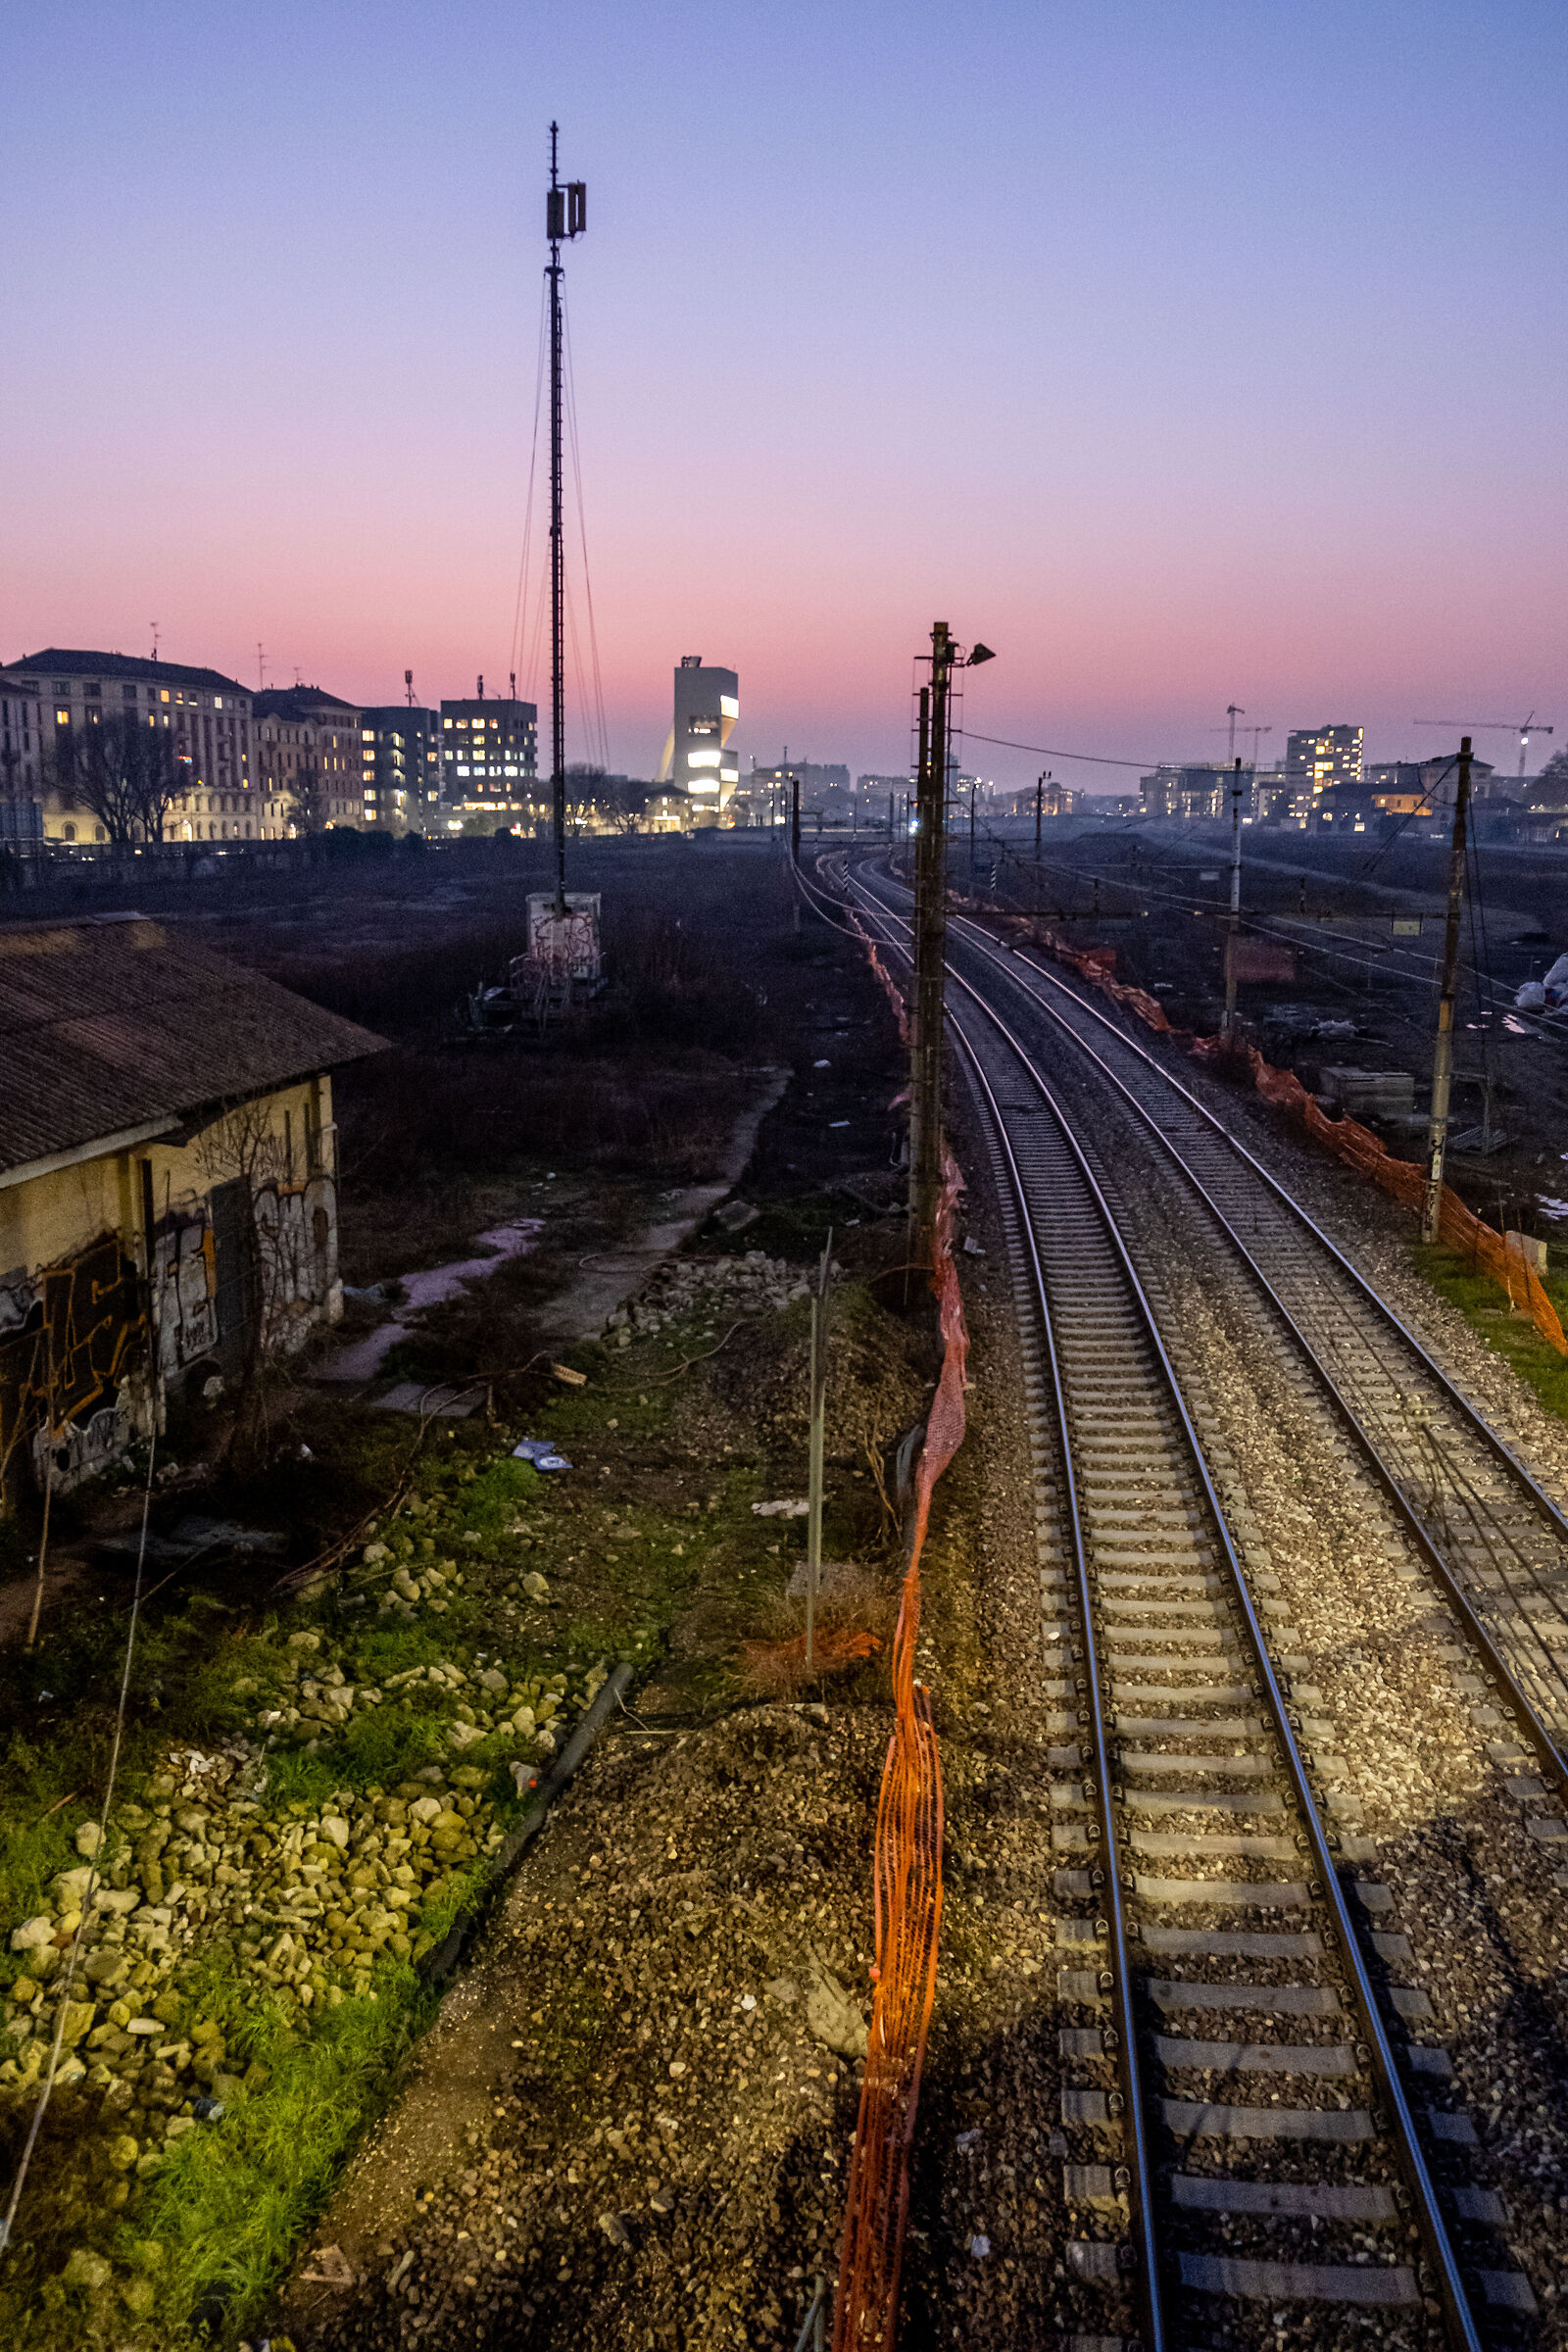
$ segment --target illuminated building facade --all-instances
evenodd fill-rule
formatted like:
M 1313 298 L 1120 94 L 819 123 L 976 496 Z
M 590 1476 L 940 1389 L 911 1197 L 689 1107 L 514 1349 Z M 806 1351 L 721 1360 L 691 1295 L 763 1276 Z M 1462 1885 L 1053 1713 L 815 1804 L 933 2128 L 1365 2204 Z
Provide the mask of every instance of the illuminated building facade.
M 1323 792 L 1346 785 L 1358 785 L 1362 782 L 1363 729 L 1343 724 L 1291 732 L 1287 739 L 1286 776 L 1288 815 L 1296 822 L 1309 822 Z
M 536 813 L 538 762 L 537 707 L 532 703 L 483 696 L 482 692 L 472 699 L 444 699 L 440 707 L 441 740 L 441 790 L 444 801 L 453 808 L 479 815 L 490 813 L 530 819 Z
M 696 805 L 693 813 L 698 823 L 714 822 L 732 798 L 739 780 L 738 758 L 726 749 L 739 716 L 737 672 L 721 667 L 704 664 L 700 656 L 683 657 L 674 674 L 673 725 L 667 774 L 660 779 L 688 794 Z

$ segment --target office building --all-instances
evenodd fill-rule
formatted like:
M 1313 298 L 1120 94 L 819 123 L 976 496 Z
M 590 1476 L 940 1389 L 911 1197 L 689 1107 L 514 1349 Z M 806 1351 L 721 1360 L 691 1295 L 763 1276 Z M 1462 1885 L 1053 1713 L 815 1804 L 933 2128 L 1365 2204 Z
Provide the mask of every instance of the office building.
M 165 841 L 265 838 L 282 829 L 268 822 L 252 762 L 252 695 L 236 681 L 215 670 L 99 651 L 54 647 L 7 665 L 5 676 L 15 681 L 19 700 L 36 713 L 39 756 L 36 780 L 42 804 L 43 838 L 60 844 L 94 846 L 107 841 L 106 827 L 90 810 L 78 805 L 60 775 L 73 742 L 110 715 L 169 731 L 186 782 L 164 817 Z
M 853 805 L 849 767 L 844 763 L 791 761 L 761 768 L 754 762 L 747 780 L 747 792 L 755 804 L 780 807 L 782 821 L 790 817 L 795 781 L 799 781 L 802 817 L 837 824 L 849 823 Z M 907 780 L 901 780 L 898 790 L 908 791 Z
M 674 673 L 673 725 L 662 770 L 657 781 L 688 794 L 696 804 L 696 822 L 712 823 L 732 798 L 739 780 L 738 760 L 726 749 L 739 716 L 738 674 L 730 669 L 703 663 L 701 656 L 686 656 Z
M 367 708 L 361 711 L 361 779 L 364 826 L 399 834 L 432 829 L 438 822 L 442 789 L 442 730 L 440 712 L 413 704 Z
M 441 795 L 450 812 L 496 819 L 536 820 L 549 798 L 548 784 L 542 794 L 539 789 L 537 709 L 532 703 L 484 696 L 482 677 L 473 699 L 443 699 L 440 708 Z
M 292 688 L 262 690 L 253 699 L 259 787 L 269 825 L 285 832 L 302 833 L 362 824 L 361 710 L 317 687 L 298 685 Z
M 1360 784 L 1363 753 L 1363 729 L 1345 724 L 1290 732 L 1287 738 L 1286 771 L 1289 817 L 1299 823 L 1309 821 L 1320 794 L 1334 787 Z

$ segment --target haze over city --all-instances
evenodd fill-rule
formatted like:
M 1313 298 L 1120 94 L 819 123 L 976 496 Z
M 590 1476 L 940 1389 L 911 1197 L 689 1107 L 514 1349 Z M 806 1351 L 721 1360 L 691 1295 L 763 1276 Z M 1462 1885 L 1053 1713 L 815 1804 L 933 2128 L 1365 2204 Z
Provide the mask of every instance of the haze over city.
M 13 24 L 8 140 L 7 562 L 0 605 L 5 659 L 45 643 L 150 651 L 256 682 L 259 640 L 274 684 L 301 676 L 362 703 L 470 692 L 475 672 L 540 696 L 539 659 L 512 650 L 538 353 L 546 123 L 562 121 L 564 172 L 591 184 L 591 235 L 568 255 L 567 299 L 611 765 L 651 775 L 666 726 L 671 662 L 694 650 L 742 676 L 741 758 L 813 757 L 893 773 L 906 762 L 909 659 L 937 613 L 999 650 L 966 713 L 985 732 L 1142 761 L 1210 757 L 1230 700 L 1277 730 L 1351 718 L 1375 760 L 1439 749 L 1413 714 L 1520 715 L 1557 683 L 1565 591 L 1561 99 L 1568 23 L 1549 5 L 1202 5 L 796 9 L 279 7 L 265 14 L 71 5 Z M 997 750 L 987 769 L 1021 784 L 1040 762 Z M 568 757 L 589 750 L 568 685 Z M 1116 779 L 1055 761 L 1078 784 Z

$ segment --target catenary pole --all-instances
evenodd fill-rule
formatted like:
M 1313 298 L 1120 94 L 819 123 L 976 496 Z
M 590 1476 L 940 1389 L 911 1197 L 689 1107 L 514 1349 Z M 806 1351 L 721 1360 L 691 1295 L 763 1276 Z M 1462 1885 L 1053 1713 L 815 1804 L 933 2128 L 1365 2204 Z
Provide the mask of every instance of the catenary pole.
M 915 873 L 915 1001 L 912 1045 L 910 1150 L 911 1259 L 921 1265 L 927 1263 L 934 1234 L 941 1180 L 941 1122 L 945 1003 L 947 712 L 953 647 L 947 623 L 933 624 L 930 686 L 921 693 Z
M 1241 895 L 1241 808 L 1243 789 L 1242 759 L 1238 756 L 1234 759 L 1231 799 L 1232 825 L 1229 925 L 1225 951 L 1225 1005 L 1223 1033 L 1228 1045 L 1234 1042 L 1237 996 L 1237 957 Z
M 1464 735 L 1459 749 L 1449 868 L 1447 902 L 1438 1025 L 1434 1055 L 1426 1183 L 1423 1206 L 1422 1239 L 1429 1244 L 1438 1241 L 1447 1137 L 1452 1071 L 1452 1036 L 1459 939 L 1465 869 L 1468 809 L 1471 784 L 1472 739 Z

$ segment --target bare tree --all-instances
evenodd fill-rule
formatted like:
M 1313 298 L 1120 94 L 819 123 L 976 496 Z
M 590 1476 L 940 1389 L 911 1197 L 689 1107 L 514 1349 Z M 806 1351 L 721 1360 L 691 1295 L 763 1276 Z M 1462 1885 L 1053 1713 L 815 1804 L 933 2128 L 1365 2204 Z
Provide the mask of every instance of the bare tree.
M 321 772 L 314 761 L 296 770 L 289 810 L 289 821 L 298 833 L 318 834 L 326 829 L 329 810 L 329 798 Z
M 574 824 L 579 825 L 591 814 L 597 814 L 612 824 L 618 833 L 627 834 L 636 832 L 646 808 L 647 788 L 625 779 L 611 778 L 604 766 L 578 762 L 565 769 L 568 808 Z
M 138 841 L 160 842 L 169 806 L 190 786 L 189 765 L 176 751 L 172 736 L 128 714 L 113 714 L 57 732 L 54 751 L 45 762 L 47 780 L 68 800 L 90 812 L 101 823 L 112 845 L 124 848 Z

